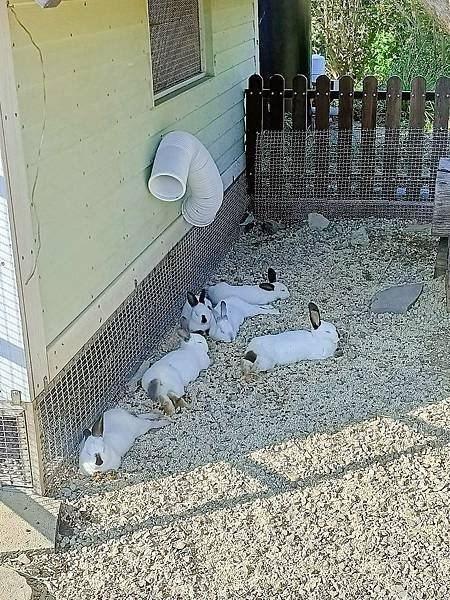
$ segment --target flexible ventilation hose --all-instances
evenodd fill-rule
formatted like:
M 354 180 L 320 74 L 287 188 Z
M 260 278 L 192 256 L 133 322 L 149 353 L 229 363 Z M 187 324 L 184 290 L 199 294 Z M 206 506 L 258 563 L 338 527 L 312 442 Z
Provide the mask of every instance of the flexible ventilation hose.
M 179 131 L 175 131 L 164 136 L 157 151 L 148 185 L 149 191 L 157 198 L 163 201 L 170 202 L 177 201 L 184 197 L 182 208 L 183 217 L 188 223 L 198 227 L 205 227 L 213 222 L 223 201 L 223 183 L 218 169 L 209 152 L 197 138 L 190 133 Z

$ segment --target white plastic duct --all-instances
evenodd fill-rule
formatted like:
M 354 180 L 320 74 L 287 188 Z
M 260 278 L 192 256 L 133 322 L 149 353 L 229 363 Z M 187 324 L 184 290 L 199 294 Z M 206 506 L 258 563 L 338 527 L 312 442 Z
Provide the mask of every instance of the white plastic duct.
M 223 201 L 223 185 L 221 177 L 216 165 L 208 151 L 198 139 L 190 133 L 179 131 L 174 131 L 164 136 L 157 151 L 148 185 L 149 191 L 157 198 L 163 201 L 170 202 L 177 201 L 184 197 L 182 208 L 182 213 L 185 220 L 194 226 L 201 227 L 207 226 L 213 222 Z

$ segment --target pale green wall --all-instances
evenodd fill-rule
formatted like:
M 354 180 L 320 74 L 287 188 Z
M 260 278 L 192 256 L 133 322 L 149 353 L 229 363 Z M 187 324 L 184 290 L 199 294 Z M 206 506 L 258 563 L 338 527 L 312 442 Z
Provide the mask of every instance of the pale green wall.
M 66 0 L 57 8 L 42 10 L 32 1 L 15 0 L 15 11 L 43 53 L 47 93 L 45 133 L 41 150 L 35 200 L 35 228 L 40 230 L 41 245 L 38 264 L 47 343 L 51 342 L 93 302 L 168 226 L 179 215 L 179 206 L 162 203 L 151 197 L 147 189 L 149 168 L 162 133 L 176 128 L 195 133 L 208 146 L 222 173 L 243 153 L 243 91 L 248 77 L 255 69 L 255 20 L 253 0 L 205 0 L 206 18 L 211 27 L 210 64 L 215 76 L 154 107 L 150 84 L 149 47 L 146 0 Z M 30 187 L 34 184 L 44 112 L 41 63 L 36 49 L 10 13 L 16 79 Z

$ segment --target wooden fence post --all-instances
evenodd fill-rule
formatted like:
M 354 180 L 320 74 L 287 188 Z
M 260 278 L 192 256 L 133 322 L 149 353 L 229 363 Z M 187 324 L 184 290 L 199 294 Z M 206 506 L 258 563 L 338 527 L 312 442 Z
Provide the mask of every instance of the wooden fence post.
M 314 141 L 315 163 L 314 167 L 315 175 L 314 181 L 315 197 L 321 200 L 326 199 L 328 194 L 329 170 L 329 130 L 330 108 L 330 80 L 327 76 L 323 75 L 317 78 L 316 83 L 315 105 L 316 109 L 315 120 L 315 132 Z
M 296 75 L 293 80 L 292 123 L 293 132 L 291 149 L 292 155 L 291 168 L 288 174 L 290 181 L 288 188 L 292 197 L 290 202 L 290 206 L 295 206 L 297 202 L 303 202 L 306 197 L 306 146 L 309 102 L 308 97 L 308 79 L 303 75 Z
M 440 77 L 436 85 L 435 108 L 433 131 L 433 142 L 430 172 L 430 190 L 429 199 L 433 201 L 435 197 L 436 179 L 439 161 L 442 157 L 445 157 L 448 151 L 448 125 L 450 113 L 450 78 L 446 77 Z
M 378 83 L 376 77 L 370 76 L 364 79 L 363 86 L 362 115 L 361 123 L 362 127 L 361 136 L 361 158 L 360 167 L 361 171 L 360 178 L 360 194 L 361 200 L 368 200 L 372 199 L 374 192 L 374 181 L 376 165 L 376 125 L 377 111 Z
M 256 152 L 257 134 L 262 131 L 262 127 L 263 85 L 263 78 L 258 74 L 254 74 L 249 79 L 249 84 L 246 96 L 246 166 L 247 188 L 248 194 L 253 195 L 255 191 L 255 170 Z
M 402 97 L 402 83 L 400 77 L 394 76 L 389 79 L 387 83 L 384 150 L 383 157 L 383 197 L 395 201 L 398 184 L 398 171 L 401 115 Z
M 351 195 L 351 175 L 352 153 L 354 88 L 354 81 L 352 77 L 348 76 L 342 76 L 339 81 L 339 103 L 338 126 L 337 157 L 337 187 L 338 199 L 342 200 Z
M 420 192 L 422 185 L 422 176 L 424 145 L 424 135 L 426 100 L 426 80 L 422 77 L 416 77 L 411 82 L 411 92 L 409 122 L 409 128 L 407 144 L 407 161 L 408 159 L 407 172 L 408 177 L 407 186 L 407 199 L 412 200 L 418 200 L 420 197 Z
M 285 81 L 283 75 L 276 74 L 271 77 L 269 86 L 270 88 L 270 113 L 268 130 L 281 131 L 284 127 L 285 103 L 284 95 L 285 87 Z

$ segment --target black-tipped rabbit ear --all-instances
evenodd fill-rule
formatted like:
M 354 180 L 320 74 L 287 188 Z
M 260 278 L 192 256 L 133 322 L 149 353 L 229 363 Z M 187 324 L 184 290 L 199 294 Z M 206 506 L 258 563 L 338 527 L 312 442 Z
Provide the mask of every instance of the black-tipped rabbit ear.
M 92 429 L 92 435 L 95 437 L 99 437 L 103 436 L 104 426 L 103 414 L 94 425 Z
M 195 307 L 198 303 L 198 301 L 195 295 L 191 292 L 187 292 L 187 300 L 189 304 L 191 307 Z
M 91 430 L 87 429 L 86 428 L 83 432 L 83 439 L 85 440 L 92 435 L 92 434 Z
M 273 284 L 276 282 L 276 273 L 274 269 L 273 268 L 269 268 L 268 271 L 268 281 Z
M 258 285 L 260 288 L 266 291 L 274 291 L 275 288 L 273 284 L 271 283 L 262 283 Z
M 199 298 L 199 303 L 205 304 L 206 292 L 206 290 L 204 289 L 202 289 Z
M 311 302 L 310 302 L 308 306 L 309 311 L 310 319 L 313 329 L 317 330 L 320 326 L 321 322 L 319 309 L 315 303 Z

